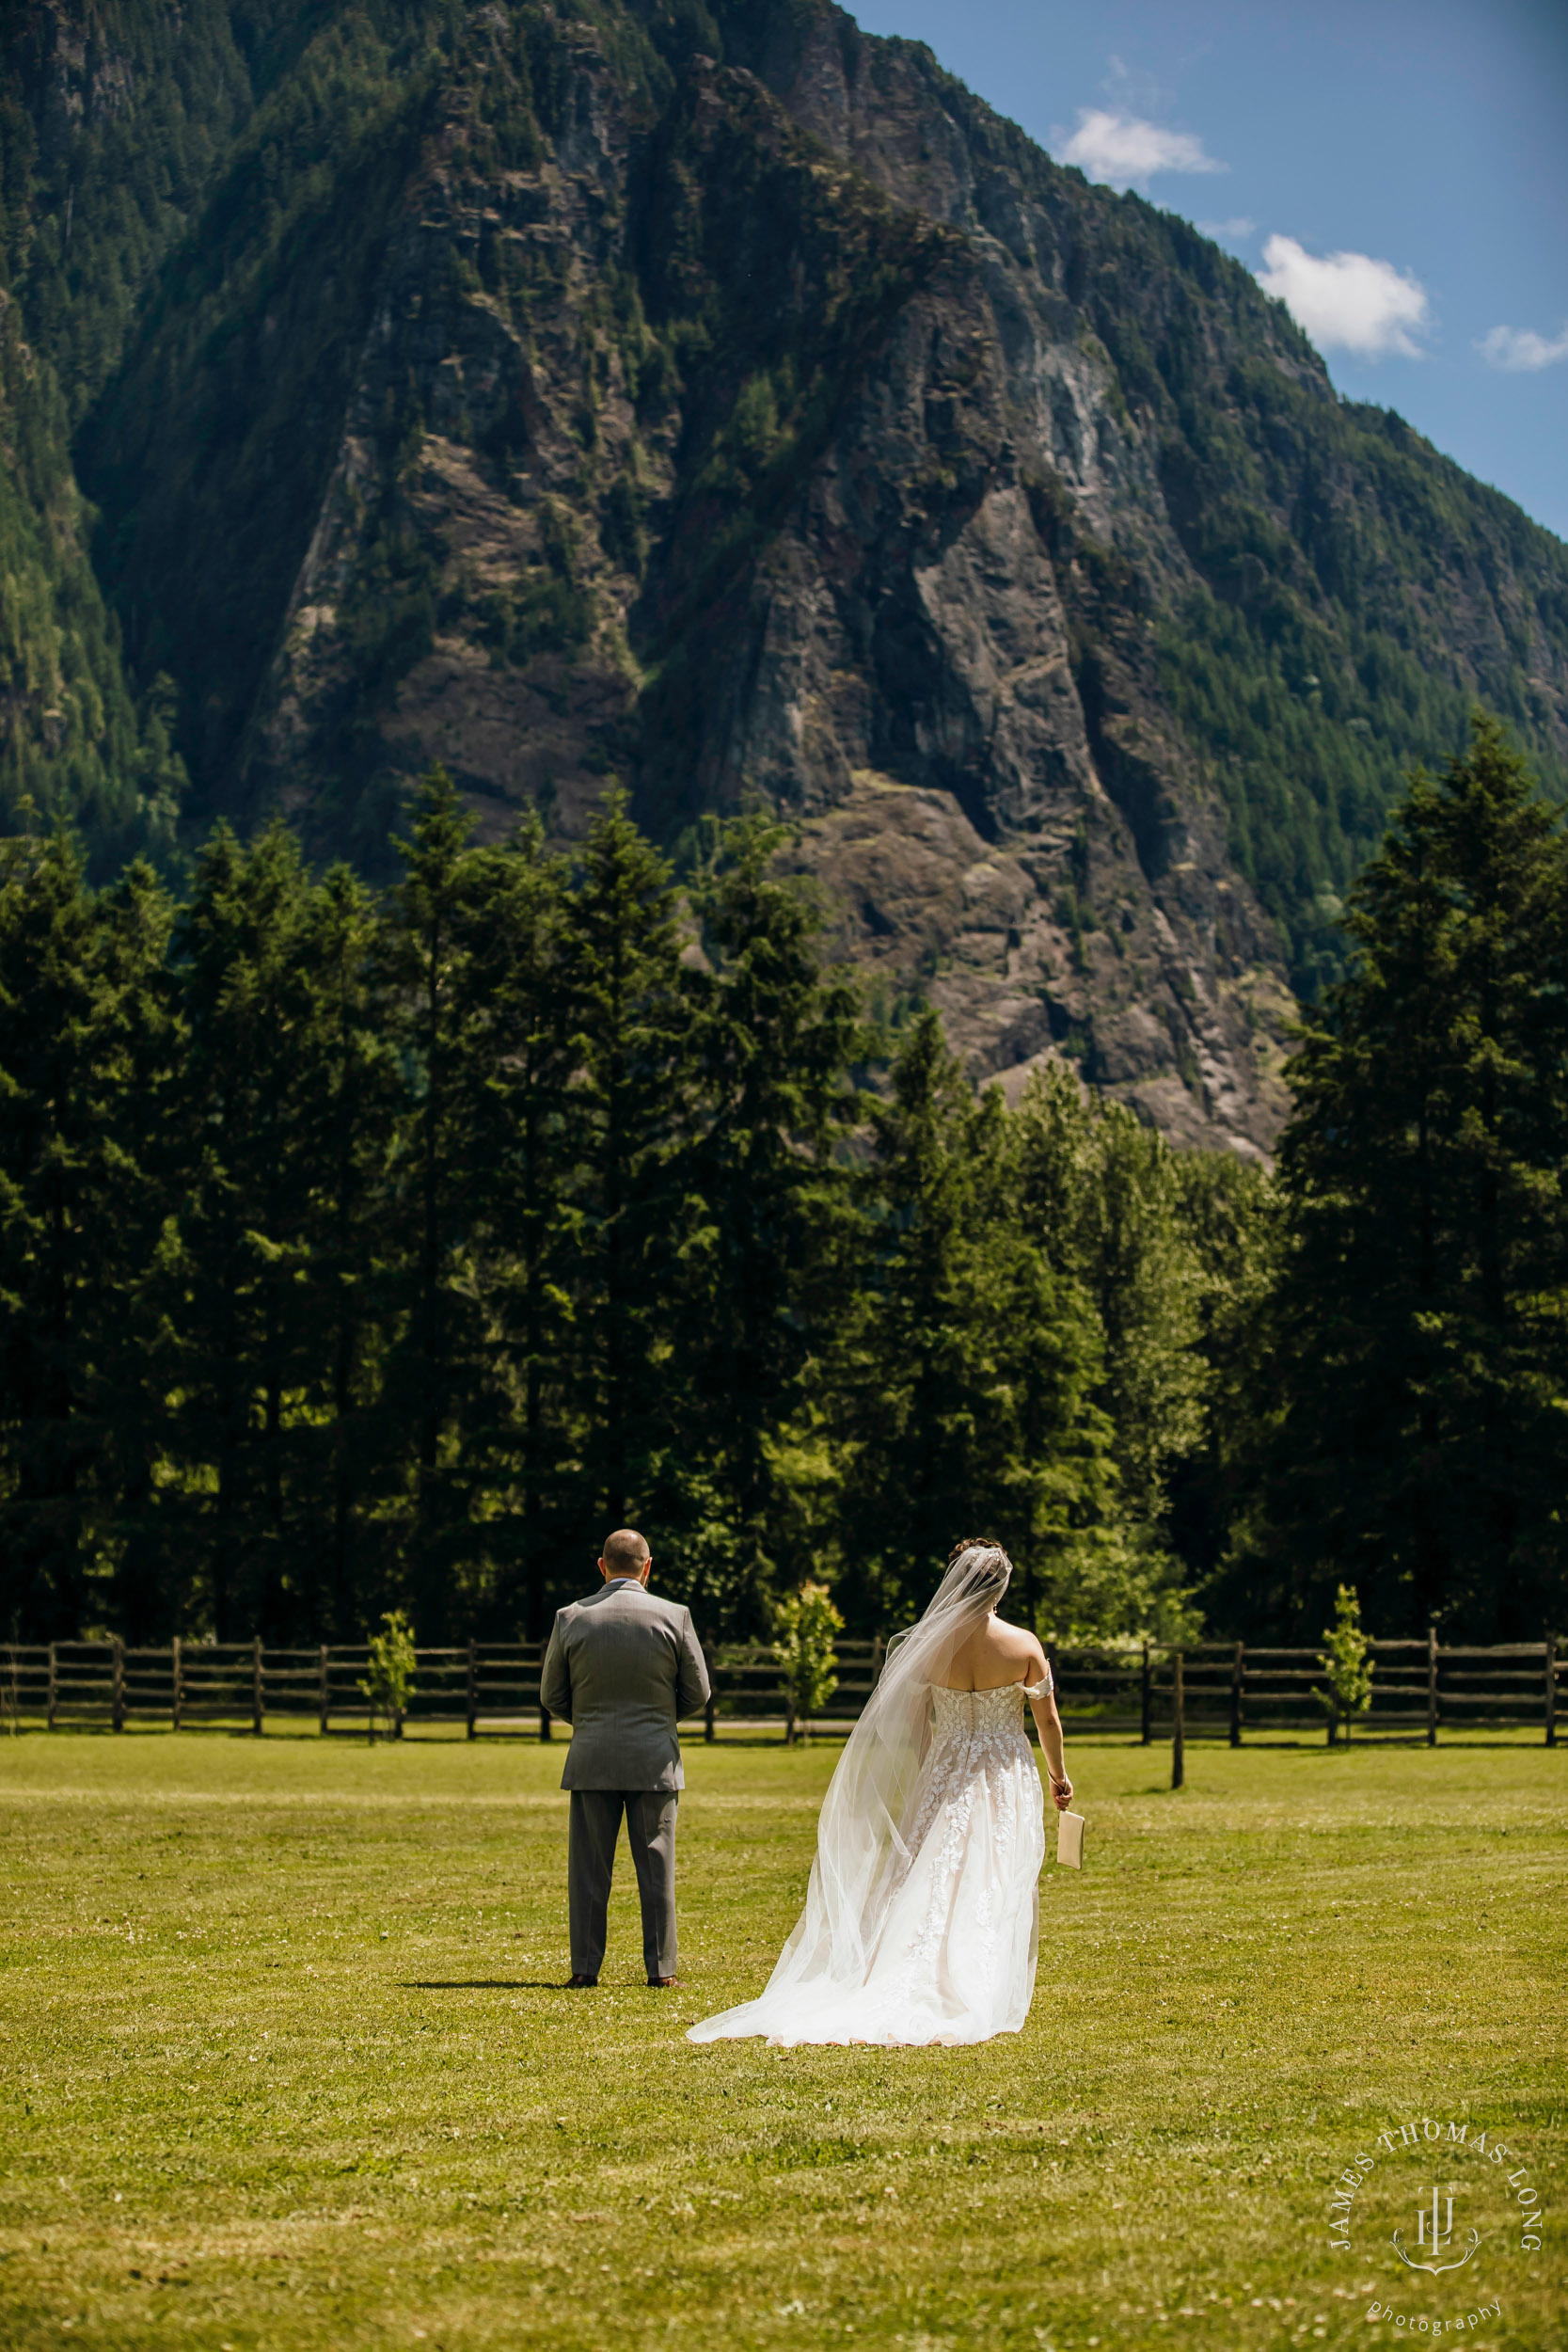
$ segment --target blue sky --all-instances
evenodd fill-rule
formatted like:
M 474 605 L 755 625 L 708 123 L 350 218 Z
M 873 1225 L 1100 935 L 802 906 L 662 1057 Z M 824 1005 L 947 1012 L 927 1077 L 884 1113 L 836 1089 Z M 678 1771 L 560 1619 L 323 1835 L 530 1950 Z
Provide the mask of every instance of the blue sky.
M 1440 448 L 1568 539 L 1568 0 L 848 0 L 864 29 L 926 40 L 945 66 L 1055 154 L 1204 226 L 1287 300 L 1320 346 L 1340 391 L 1395 408 Z

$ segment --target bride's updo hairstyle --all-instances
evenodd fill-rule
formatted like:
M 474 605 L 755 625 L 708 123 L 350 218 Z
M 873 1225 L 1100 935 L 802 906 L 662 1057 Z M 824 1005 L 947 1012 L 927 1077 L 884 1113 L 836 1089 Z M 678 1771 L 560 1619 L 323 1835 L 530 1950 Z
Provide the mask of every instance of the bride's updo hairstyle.
M 990 1539 L 965 1538 L 956 1544 L 949 1556 L 944 1585 L 951 1585 L 953 1599 L 984 1599 L 990 1607 L 997 1604 L 1006 1591 L 1012 1572 L 1012 1564 L 1004 1548 Z

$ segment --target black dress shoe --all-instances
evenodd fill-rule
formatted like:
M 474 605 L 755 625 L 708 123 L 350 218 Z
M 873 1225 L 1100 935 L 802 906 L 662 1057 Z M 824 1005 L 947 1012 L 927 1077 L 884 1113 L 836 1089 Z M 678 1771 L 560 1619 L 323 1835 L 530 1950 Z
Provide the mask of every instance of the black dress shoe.
M 595 1989 L 598 1981 L 596 1978 L 580 1975 L 573 1975 L 569 1980 L 569 1989 Z

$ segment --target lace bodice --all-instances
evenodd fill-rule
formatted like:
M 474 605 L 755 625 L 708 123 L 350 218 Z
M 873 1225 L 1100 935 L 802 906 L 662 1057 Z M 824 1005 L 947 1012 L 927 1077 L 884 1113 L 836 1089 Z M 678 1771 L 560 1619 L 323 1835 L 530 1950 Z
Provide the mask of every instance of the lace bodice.
M 963 1736 L 992 1727 L 1022 1724 L 1023 1686 L 1009 1684 L 988 1691 L 962 1692 L 933 1685 L 931 1694 L 938 1736 Z
M 931 1685 L 935 1734 L 940 1743 L 983 1741 L 999 1735 L 1022 1732 L 1024 1698 L 1052 1689 L 1049 1666 L 1040 1683 L 1028 1688 L 1014 1682 L 986 1691 L 965 1692 Z

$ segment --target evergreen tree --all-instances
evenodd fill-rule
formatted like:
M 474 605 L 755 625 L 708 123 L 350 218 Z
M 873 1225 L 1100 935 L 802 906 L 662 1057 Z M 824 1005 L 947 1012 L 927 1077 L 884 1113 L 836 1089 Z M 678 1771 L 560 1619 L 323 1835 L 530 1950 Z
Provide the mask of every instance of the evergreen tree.
M 1568 1136 L 1568 869 L 1557 818 L 1533 795 L 1523 763 L 1495 723 L 1477 715 L 1469 746 L 1435 782 L 1417 772 L 1384 847 L 1358 884 L 1349 923 L 1354 966 L 1307 1032 L 1290 1074 L 1296 1104 L 1280 1159 L 1294 1231 L 1280 1306 L 1286 1403 L 1268 1498 L 1268 1607 L 1316 1613 L 1340 1581 L 1353 1585 L 1377 1626 L 1419 1628 L 1434 1613 L 1478 1639 L 1532 1634 L 1565 1600 L 1560 1401 L 1568 1387 L 1568 1226 L 1561 1188 Z
M 844 979 L 823 974 L 816 914 L 799 893 L 768 877 L 779 829 L 753 819 L 725 827 L 689 890 L 705 957 L 684 972 L 693 1091 L 690 1141 L 679 1166 L 688 1207 L 679 1286 L 682 1429 L 678 1456 L 688 1471 L 687 1539 L 694 1559 L 688 1593 L 732 1624 L 759 1629 L 784 1533 L 777 1449 L 780 1430 L 800 1410 L 807 1369 L 843 1307 L 832 1284 L 850 1193 L 834 1152 L 858 1104 L 847 1075 L 860 1033 L 856 994 Z
M 633 1509 L 656 1517 L 661 1492 L 673 1490 L 670 1333 L 684 1219 L 675 1154 L 688 1127 L 689 1081 L 680 976 L 681 939 L 672 871 L 627 817 L 623 796 L 612 794 L 590 829 L 572 901 L 575 1114 L 580 1183 L 572 1286 L 576 1301 L 575 1406 L 582 1447 L 577 1526 L 615 1526 Z
M 845 1535 L 849 1555 L 870 1588 L 857 1597 L 875 1621 L 901 1623 L 923 1607 L 961 1529 L 992 1524 L 998 1500 L 974 1494 L 975 1438 L 986 1419 L 985 1379 L 990 1350 L 977 1361 L 970 1258 L 973 1168 L 964 1149 L 971 1108 L 969 1090 L 943 1041 L 936 1014 L 927 1011 L 912 1024 L 893 1064 L 888 1100 L 871 1107 L 876 1160 L 861 1189 L 871 1216 L 857 1290 L 858 1314 L 847 1352 L 845 1428 L 849 1443 Z
M 157 1642 L 184 1619 L 190 1563 L 168 1535 L 169 1410 L 177 1375 L 161 1281 L 186 1174 L 180 1088 L 189 1041 L 169 954 L 177 909 L 148 864 L 138 860 L 96 903 L 115 975 L 120 1070 L 115 1103 L 112 1188 L 100 1202 L 96 1235 L 104 1301 L 99 1343 L 100 1377 L 105 1402 L 99 1519 L 103 1556 L 115 1563 L 111 1620 L 132 1643 Z
M 1198 1284 L 1182 1223 L 1182 1184 L 1177 1158 L 1164 1140 L 1122 1106 L 1093 1102 L 1069 1072 L 1058 1066 L 1032 1077 L 1020 1106 L 1018 1145 L 1022 1212 L 1053 1270 L 1084 1286 L 1098 1324 L 1103 1358 L 1098 1398 L 1113 1423 L 1125 1507 L 1152 1525 L 1164 1513 L 1165 1466 L 1193 1443 L 1200 1424 L 1201 1364 L 1194 1354 Z
M 1076 1286 L 1057 1275 L 1021 1224 L 1006 1112 L 995 1089 L 976 1104 L 930 1011 L 913 1023 L 893 1066 L 888 1100 L 872 1107 L 877 1158 L 865 1180 L 869 1230 L 845 1366 L 843 1540 L 861 1589 L 846 1597 L 874 1622 L 903 1622 L 929 1597 L 953 1543 L 965 1529 L 987 1528 L 1013 1552 L 1026 1613 L 1080 1530 L 1101 1518 L 1112 1502 L 1105 1460 L 1106 1425 L 1090 1394 L 1100 1367 L 1092 1327 Z
M 0 1070 L 0 1423 L 7 1455 L 0 1505 L 4 1557 L 3 1606 L 36 1637 L 71 1637 L 117 1605 L 102 1570 L 120 1532 L 112 1507 L 116 1453 L 125 1450 L 135 1404 L 117 1383 L 136 1377 L 126 1353 L 150 1237 L 147 1170 L 127 1150 L 126 1102 L 135 1081 L 157 1084 L 148 986 L 161 965 L 168 907 L 146 868 L 138 868 L 111 906 L 86 892 L 81 856 L 70 837 L 25 835 L 0 843 L 0 993 L 4 1042 Z
M 575 1019 L 573 913 L 562 861 L 546 853 L 538 818 L 530 818 L 507 846 L 477 859 L 469 905 L 473 1168 L 476 1229 L 483 1237 L 483 1280 L 490 1369 L 469 1437 L 478 1474 L 508 1505 L 489 1512 L 489 1535 L 499 1553 L 492 1615 L 510 1631 L 520 1616 L 530 1638 L 544 1634 L 549 1565 L 571 1544 L 576 1449 L 570 1413 L 577 1326 L 571 1283 L 578 1230 L 578 1103 L 573 1091 Z
M 400 844 L 405 870 L 387 907 L 384 953 L 394 1014 L 391 1033 L 410 1073 L 412 1090 L 399 1170 L 401 1267 L 404 1311 L 395 1359 L 388 1369 L 391 1408 L 410 1445 L 413 1515 L 409 1564 L 409 1598 L 423 1639 L 445 1640 L 466 1614 L 459 1589 L 471 1568 L 474 1550 L 462 1420 L 482 1355 L 469 1248 L 474 1100 L 471 1065 L 471 817 L 447 771 L 436 767 L 420 788 L 409 842 Z
M 1274 1299 L 1287 1231 L 1280 1188 L 1261 1167 L 1227 1153 L 1193 1152 L 1174 1159 L 1180 1195 L 1178 1232 L 1186 1247 L 1196 1302 L 1196 1352 L 1202 1382 L 1202 1429 L 1198 1441 L 1168 1463 L 1170 1537 L 1187 1577 L 1228 1621 L 1235 1612 L 1225 1571 L 1253 1502 L 1256 1464 L 1276 1422 L 1280 1390 Z
M 1167 1467 L 1195 1446 L 1201 1432 L 1203 1367 L 1195 1346 L 1197 1331 L 1197 1270 L 1181 1227 L 1182 1191 L 1175 1152 L 1121 1104 L 1098 1105 L 1091 1127 L 1092 1163 L 1078 1203 L 1079 1272 L 1094 1302 L 1103 1345 L 1104 1375 L 1100 1398 L 1112 1422 L 1123 1498 L 1132 1517 L 1155 1528 L 1165 1516 Z
M 168 1313 L 179 1341 L 177 1437 L 193 1553 L 205 1563 L 205 1598 L 215 1637 L 230 1641 L 256 1627 L 277 1640 L 290 1629 L 296 1534 L 288 1503 L 298 1454 L 295 1401 L 311 1381 L 316 1351 L 304 1305 L 310 1237 L 311 1137 L 309 1117 L 310 993 L 301 962 L 310 893 L 294 837 L 278 823 L 247 850 L 221 826 L 198 860 L 192 897 L 177 922 L 174 941 L 187 1042 L 182 1094 L 190 1191 L 179 1214 L 179 1255 L 166 1265 Z
M 395 1284 L 392 1253 L 384 1231 L 392 1159 L 404 1098 L 393 1047 L 393 1022 L 378 954 L 377 911 L 370 892 L 344 866 L 337 866 L 310 895 L 297 953 L 309 1005 L 305 1028 L 309 1058 L 302 1088 L 309 1179 L 307 1320 L 312 1334 L 313 1369 L 303 1465 L 302 1539 L 309 1549 L 309 1605 L 301 1620 L 318 1639 L 356 1640 L 389 1589 L 388 1513 L 396 1506 L 396 1449 L 380 1396 Z

